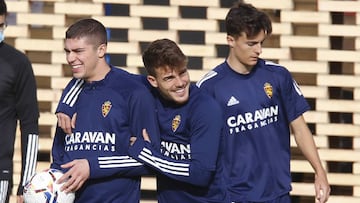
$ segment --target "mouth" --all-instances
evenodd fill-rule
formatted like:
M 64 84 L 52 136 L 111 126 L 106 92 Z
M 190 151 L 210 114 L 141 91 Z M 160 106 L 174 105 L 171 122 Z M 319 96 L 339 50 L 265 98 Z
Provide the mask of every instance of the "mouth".
M 180 88 L 182 89 L 178 89 L 174 91 L 174 92 L 176 96 L 177 97 L 181 98 L 185 96 L 186 94 L 186 88 Z
M 71 68 L 72 68 L 72 72 L 75 73 L 79 73 L 81 71 L 81 67 L 83 66 L 79 65 L 72 65 Z
M 175 92 L 179 94 L 184 92 L 185 90 L 185 88 L 182 88 L 175 91 Z
M 258 60 L 258 57 L 251 57 L 251 60 L 255 62 L 259 61 Z
M 184 88 L 179 89 L 173 92 L 176 94 L 173 95 L 173 99 L 175 103 L 179 104 L 183 104 L 184 102 L 188 101 L 188 89 L 184 87 Z
M 72 69 L 77 69 L 81 67 L 81 65 L 72 65 Z

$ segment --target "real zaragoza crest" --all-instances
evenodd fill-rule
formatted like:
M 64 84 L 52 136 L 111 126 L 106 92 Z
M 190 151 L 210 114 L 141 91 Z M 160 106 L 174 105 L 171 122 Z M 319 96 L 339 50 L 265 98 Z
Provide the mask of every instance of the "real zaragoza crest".
M 102 113 L 103 117 L 106 117 L 110 111 L 112 106 L 111 102 L 109 101 L 105 101 L 102 105 Z
M 172 131 L 175 132 L 179 126 L 181 121 L 181 116 L 179 115 L 177 115 L 173 118 L 172 123 Z
M 265 92 L 269 99 L 270 98 L 271 99 L 273 95 L 273 88 L 271 84 L 267 82 L 263 85 L 265 86 L 263 87 Z

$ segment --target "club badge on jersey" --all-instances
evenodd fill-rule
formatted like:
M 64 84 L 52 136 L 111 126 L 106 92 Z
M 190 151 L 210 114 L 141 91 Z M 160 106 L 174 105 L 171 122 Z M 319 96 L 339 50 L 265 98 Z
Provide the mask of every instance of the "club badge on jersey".
M 264 90 L 269 99 L 271 99 L 273 95 L 273 88 L 271 84 L 267 82 L 264 84 Z
M 172 131 L 175 132 L 179 126 L 181 122 L 181 116 L 179 115 L 177 115 L 173 118 L 172 123 Z
M 110 111 L 112 107 L 112 105 L 110 101 L 105 101 L 102 105 L 102 113 L 103 117 L 106 117 Z

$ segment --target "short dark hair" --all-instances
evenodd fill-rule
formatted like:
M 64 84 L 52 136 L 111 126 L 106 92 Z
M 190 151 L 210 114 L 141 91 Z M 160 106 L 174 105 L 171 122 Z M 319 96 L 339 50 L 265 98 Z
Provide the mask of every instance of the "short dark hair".
M 173 69 L 182 67 L 187 65 L 187 58 L 175 42 L 171 40 L 167 39 L 158 39 L 149 44 L 149 45 L 142 55 L 143 62 L 148 74 L 152 76 L 156 76 L 155 73 L 155 69 L 162 67 L 167 66 Z
M 6 0 L 0 0 L 0 15 L 7 15 L 7 7 L 5 1 Z
M 238 1 L 229 11 L 225 19 L 225 22 L 227 34 L 236 38 L 240 36 L 244 32 L 248 37 L 252 37 L 259 34 L 263 29 L 268 36 L 272 33 L 272 28 L 271 21 L 268 15 L 262 11 L 259 10 L 250 4 L 244 3 L 242 1 Z
M 98 46 L 102 44 L 107 44 L 107 34 L 105 26 L 97 20 L 89 18 L 90 19 L 82 19 L 76 22 L 69 27 L 66 32 L 65 37 L 66 39 L 70 39 L 81 38 L 85 37 L 96 46 Z

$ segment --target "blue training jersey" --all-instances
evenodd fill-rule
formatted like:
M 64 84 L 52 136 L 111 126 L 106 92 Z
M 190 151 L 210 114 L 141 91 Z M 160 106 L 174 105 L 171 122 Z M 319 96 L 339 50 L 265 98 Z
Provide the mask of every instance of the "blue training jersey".
M 232 70 L 226 61 L 218 66 L 206 75 L 196 84 L 202 89 L 210 93 L 219 103 L 224 110 L 225 118 L 223 122 L 225 139 L 224 146 L 224 157 L 223 161 L 227 184 L 230 192 L 231 200 L 235 202 L 242 201 L 253 201 L 257 202 L 270 200 L 287 193 L 291 190 L 290 155 L 290 131 L 289 126 L 290 122 L 302 115 L 305 111 L 309 110 L 309 106 L 288 70 L 274 63 L 259 59 L 258 63 L 249 74 L 240 74 Z
M 156 104 L 158 120 L 160 126 L 161 152 L 152 148 L 149 143 L 137 140 L 135 144 L 130 150 L 130 154 L 134 157 L 152 167 L 158 172 L 157 182 L 158 198 L 159 203 L 221 203 L 230 203 L 225 186 L 222 166 L 219 155 L 221 150 L 220 145 L 222 138 L 221 134 L 222 124 L 222 111 L 216 101 L 208 95 L 201 91 L 193 84 L 190 88 L 189 101 L 183 105 L 177 105 L 162 99 L 157 90 L 152 91 L 156 100 Z
M 141 83 L 133 79 L 134 76 L 123 70 L 113 67 L 112 66 L 110 71 L 103 80 L 89 83 L 83 81 L 78 79 L 72 79 L 65 89 L 58 107 L 57 112 L 64 112 L 70 115 L 77 113 L 76 125 L 71 134 L 66 134 L 59 128 L 57 128 L 52 150 L 53 162 L 50 167 L 61 169 L 60 165 L 71 161 L 75 159 L 88 159 L 90 168 L 90 177 L 76 194 L 76 198 L 75 202 L 116 202 L 120 203 L 139 202 L 140 196 L 140 176 L 149 172 L 147 168 L 142 164 L 129 156 L 128 151 L 130 143 L 130 136 L 136 136 L 142 140 L 142 129 L 146 128 L 151 136 L 152 143 L 152 147 L 159 149 L 159 134 L 155 111 L 155 104 L 152 96 L 146 87 Z

